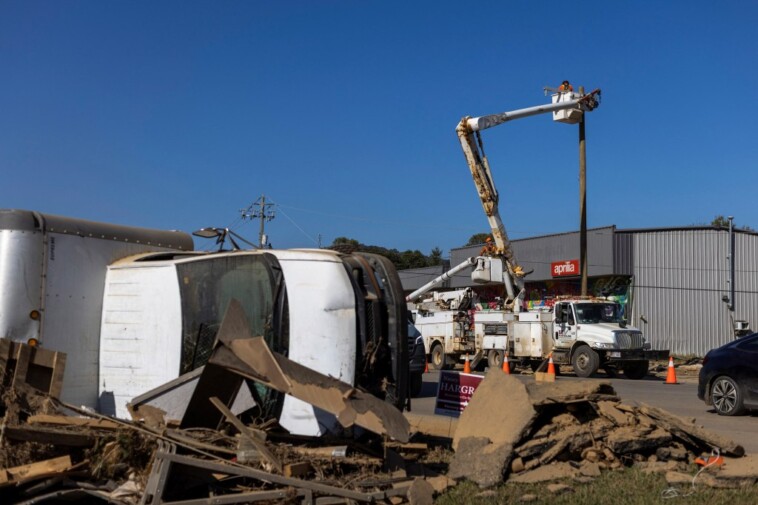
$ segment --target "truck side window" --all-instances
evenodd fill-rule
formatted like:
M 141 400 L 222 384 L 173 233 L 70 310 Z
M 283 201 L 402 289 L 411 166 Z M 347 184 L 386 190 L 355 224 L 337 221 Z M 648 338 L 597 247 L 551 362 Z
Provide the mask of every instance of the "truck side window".
M 568 316 L 567 319 L 567 324 L 570 325 L 574 325 L 575 323 L 573 311 L 570 306 L 566 306 Z

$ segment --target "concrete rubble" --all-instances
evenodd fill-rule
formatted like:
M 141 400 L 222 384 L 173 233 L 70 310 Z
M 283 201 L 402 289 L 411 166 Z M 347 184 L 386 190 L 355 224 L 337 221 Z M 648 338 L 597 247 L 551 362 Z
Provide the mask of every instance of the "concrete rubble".
M 666 473 L 672 480 L 683 479 L 679 474 L 691 468 L 697 457 L 716 448 L 728 463 L 716 468 L 710 468 L 702 483 L 716 487 L 730 487 L 755 484 L 758 480 L 758 468 L 751 458 L 744 458 L 744 448 L 732 441 L 703 429 L 692 420 L 684 419 L 657 408 L 644 405 L 633 405 L 622 402 L 608 383 L 593 380 L 548 382 L 524 384 L 513 376 L 490 372 L 482 382 L 459 419 L 453 441 L 454 453 L 447 476 L 458 480 L 467 479 L 485 488 L 504 482 L 531 483 L 570 479 L 582 480 L 599 476 L 601 472 L 636 465 L 644 470 Z

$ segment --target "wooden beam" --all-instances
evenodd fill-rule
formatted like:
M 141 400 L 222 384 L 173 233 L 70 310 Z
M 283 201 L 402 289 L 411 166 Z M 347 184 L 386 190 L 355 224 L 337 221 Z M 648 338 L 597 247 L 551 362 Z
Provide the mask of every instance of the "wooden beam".
M 248 428 L 233 414 L 229 408 L 225 405 L 216 397 L 211 397 L 209 400 L 240 433 L 243 436 L 248 439 L 268 463 L 281 474 L 283 470 L 281 463 L 271 451 L 266 447 L 265 443 L 248 432 Z

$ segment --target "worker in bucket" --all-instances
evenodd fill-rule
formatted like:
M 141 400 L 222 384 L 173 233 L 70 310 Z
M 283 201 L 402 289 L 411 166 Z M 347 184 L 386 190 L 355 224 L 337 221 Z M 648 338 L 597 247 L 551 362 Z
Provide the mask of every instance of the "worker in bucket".
M 496 252 L 496 247 L 492 240 L 492 238 L 488 236 L 486 239 L 484 247 L 480 250 L 480 255 L 494 255 Z
M 573 87 L 569 82 L 568 80 L 564 80 L 560 86 L 558 91 L 565 92 L 571 92 L 573 91 Z

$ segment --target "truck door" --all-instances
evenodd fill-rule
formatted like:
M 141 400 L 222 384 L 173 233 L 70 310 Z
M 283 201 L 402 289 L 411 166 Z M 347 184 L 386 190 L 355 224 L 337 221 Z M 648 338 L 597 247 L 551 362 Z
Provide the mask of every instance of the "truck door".
M 557 303 L 554 308 L 555 314 L 554 338 L 560 347 L 570 346 L 576 338 L 576 321 L 573 309 L 572 304 L 568 303 Z

